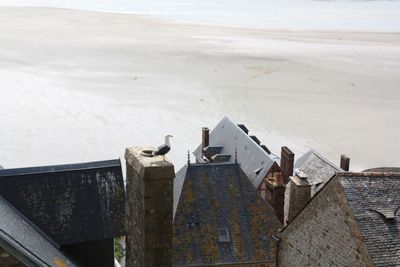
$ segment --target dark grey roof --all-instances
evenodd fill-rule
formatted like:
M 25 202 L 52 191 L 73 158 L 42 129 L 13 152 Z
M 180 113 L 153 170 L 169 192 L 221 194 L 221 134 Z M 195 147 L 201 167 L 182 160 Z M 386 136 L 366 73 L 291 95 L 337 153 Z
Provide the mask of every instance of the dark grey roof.
M 174 221 L 174 237 L 173 242 L 174 266 L 187 266 L 192 265 L 255 262 L 275 262 L 275 243 L 271 237 L 281 226 L 271 206 L 260 197 L 238 164 L 226 163 L 214 164 L 191 164 L 183 169 L 185 179 Z M 221 227 L 229 230 L 230 242 L 219 242 L 218 231 Z
M 29 266 L 68 266 L 72 267 L 76 265 L 62 253 L 58 249 L 48 237 L 33 226 L 32 222 L 31 222 L 21 214 L 10 204 L 2 197 L 0 195 L 0 246 L 20 261 Z M 61 265 L 63 263 L 66 265 Z
M 205 157 L 210 158 L 217 154 L 221 153 L 221 152 L 223 148 L 222 146 L 217 147 L 213 146 L 208 146 L 204 148 L 204 152 L 203 152 Z
M 400 174 L 388 173 L 338 173 L 339 180 L 343 188 L 350 207 L 353 213 L 358 225 L 362 232 L 369 254 L 376 266 L 400 266 L 400 190 Z
M 239 162 L 242 169 L 256 188 L 260 185 L 264 178 L 275 162 L 279 160 L 277 156 L 270 155 L 255 141 L 241 127 L 232 122 L 228 117 L 224 117 L 218 125 L 211 131 L 209 141 L 209 146 L 214 147 L 223 147 L 223 149 L 218 153 L 231 155 L 229 162 L 233 163 L 235 160 L 235 148 L 237 151 L 238 164 Z M 202 162 L 201 157 L 202 144 L 193 152 L 198 162 Z M 261 171 L 256 173 L 256 169 Z
M 313 185 L 312 190 L 312 196 L 321 189 L 324 183 L 325 183 L 337 172 L 343 171 L 342 169 L 328 160 L 320 154 L 314 150 L 310 150 L 302 156 L 296 161 L 294 166 L 295 170 L 301 171 L 305 173 L 308 177 L 308 182 Z
M 378 168 L 373 168 L 362 171 L 364 172 L 395 172 L 400 173 L 400 167 L 376 167 Z
M 60 245 L 99 240 L 116 237 L 124 234 L 125 204 L 125 196 L 120 160 L 103 161 L 77 164 L 0 170 L 0 194 L 30 220 Z
M 173 217 L 175 218 L 176 211 L 178 204 L 180 196 L 185 178 L 187 169 L 187 165 L 186 165 L 180 169 L 175 175 L 174 182 L 174 190 L 173 209 Z

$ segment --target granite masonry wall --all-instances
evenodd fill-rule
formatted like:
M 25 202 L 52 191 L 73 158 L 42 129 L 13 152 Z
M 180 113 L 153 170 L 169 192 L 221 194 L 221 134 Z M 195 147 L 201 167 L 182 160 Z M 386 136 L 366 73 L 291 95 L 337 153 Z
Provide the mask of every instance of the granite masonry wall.
M 126 209 L 127 215 L 127 235 L 126 266 L 131 267 L 141 267 L 172 266 L 172 231 L 173 209 L 173 179 L 175 176 L 174 167 L 169 161 L 164 160 L 163 156 L 151 157 L 144 156 L 142 148 L 128 148 L 125 154 L 127 174 L 126 172 L 127 182 L 126 187 L 127 205 Z
M 309 203 L 280 234 L 279 251 L 279 261 L 278 266 L 283 266 L 287 267 L 294 266 L 374 266 L 369 256 L 361 233 L 357 225 L 350 209 L 343 191 L 337 179 L 333 178 Z

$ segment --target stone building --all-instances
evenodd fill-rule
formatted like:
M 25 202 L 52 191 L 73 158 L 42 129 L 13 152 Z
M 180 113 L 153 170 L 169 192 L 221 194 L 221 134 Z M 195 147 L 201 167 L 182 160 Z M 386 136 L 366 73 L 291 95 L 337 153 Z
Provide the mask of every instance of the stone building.
M 197 163 L 232 163 L 237 162 L 261 197 L 266 200 L 275 210 L 279 220 L 283 223 L 284 185 L 287 181 L 279 165 L 279 157 L 275 155 L 253 135 L 249 135 L 249 131 L 245 125 L 232 122 L 228 117 L 224 117 L 210 133 L 209 128 L 203 128 L 201 144 L 197 147 L 194 153 Z M 180 175 L 177 175 L 178 181 L 175 183 L 178 191 L 175 195 L 179 194 L 179 191 L 182 185 L 182 180 L 179 180 Z M 177 204 L 175 201 L 174 205 L 175 209 Z
M 318 191 L 308 203 L 278 235 L 279 239 L 278 266 L 400 266 L 400 256 L 400 173 L 371 172 L 359 173 L 346 172 L 336 174 Z
M 125 194 L 120 161 L 116 160 L 64 165 L 0 170 L 0 227 L 0 245 L 6 257 L 0 257 L 0 265 L 3 266 L 4 260 L 11 260 L 16 264 L 21 264 L 32 266 L 114 266 L 114 238 L 125 235 Z
M 282 226 L 275 215 L 272 207 L 260 197 L 248 178 L 237 163 L 225 162 L 223 163 L 190 163 L 183 168 L 184 181 L 174 219 L 173 258 L 174 266 L 212 266 L 216 265 L 233 266 L 275 266 L 276 260 L 276 243 L 273 238 L 273 234 Z
M 291 221 L 304 206 L 325 184 L 335 173 L 344 171 L 340 167 L 331 162 L 319 153 L 313 150 L 310 150 L 298 159 L 296 161 L 294 165 L 295 175 L 289 178 L 289 181 L 286 185 L 284 205 L 284 222 L 285 224 Z

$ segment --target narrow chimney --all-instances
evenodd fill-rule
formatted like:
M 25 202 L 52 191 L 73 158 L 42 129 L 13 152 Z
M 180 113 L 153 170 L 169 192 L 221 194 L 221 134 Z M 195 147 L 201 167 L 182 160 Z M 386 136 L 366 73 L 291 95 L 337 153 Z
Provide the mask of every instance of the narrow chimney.
M 286 188 L 284 184 L 283 185 L 282 173 L 278 171 L 275 175 L 275 182 L 273 186 L 272 199 L 273 203 L 273 207 L 278 218 L 283 225 L 284 222 L 284 208 L 285 188 Z
M 278 173 L 280 172 L 276 173 L 275 180 L 276 185 L 283 185 L 282 173 Z
M 289 177 L 293 175 L 294 161 L 295 154 L 287 147 L 285 146 L 281 148 L 281 160 L 280 167 L 282 171 L 283 177 L 283 183 L 285 184 L 289 181 Z
M 343 154 L 341 155 L 340 164 L 340 168 L 344 170 L 345 171 L 349 171 L 350 162 L 350 158 L 347 156 Z
M 202 156 L 203 154 L 204 148 L 208 147 L 209 145 L 209 128 L 205 127 L 203 127 L 202 130 Z
M 298 172 L 295 176 L 291 176 L 289 182 L 286 186 L 285 198 L 284 217 L 285 224 L 290 223 L 293 219 L 303 208 L 311 198 L 311 184 L 309 184 L 307 175 L 302 172 Z

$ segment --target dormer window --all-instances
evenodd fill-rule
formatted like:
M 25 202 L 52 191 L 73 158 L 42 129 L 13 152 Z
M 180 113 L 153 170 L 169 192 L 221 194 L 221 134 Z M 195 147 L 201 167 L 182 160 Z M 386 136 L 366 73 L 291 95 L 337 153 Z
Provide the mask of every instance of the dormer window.
M 230 242 L 230 240 L 228 228 L 218 228 L 219 243 L 220 242 Z

